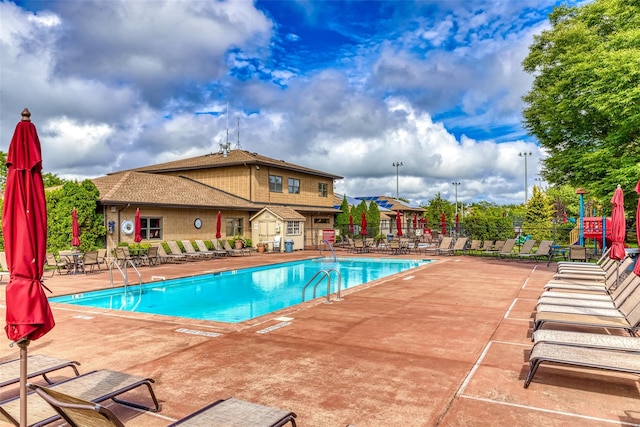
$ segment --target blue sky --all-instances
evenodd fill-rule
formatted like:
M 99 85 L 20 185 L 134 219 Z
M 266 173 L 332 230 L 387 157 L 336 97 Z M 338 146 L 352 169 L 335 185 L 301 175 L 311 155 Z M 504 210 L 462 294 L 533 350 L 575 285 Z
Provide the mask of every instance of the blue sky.
M 524 199 L 526 161 L 528 190 L 538 182 L 539 161 L 545 155 L 522 127 L 522 97 L 530 88 L 533 77 L 523 72 L 521 64 L 535 35 L 549 27 L 547 17 L 554 5 L 577 3 L 551 0 L 489 1 L 162 1 L 0 1 L 1 94 L 0 101 L 0 150 L 6 151 L 22 108 L 29 107 L 42 140 L 45 171 L 69 178 L 92 178 L 114 171 L 217 151 L 228 135 L 233 146 L 346 177 L 336 183 L 336 192 L 357 196 L 397 194 L 416 203 L 425 203 L 437 193 L 453 202 L 454 182 L 458 182 L 458 201 L 467 202 L 521 203 Z M 517 155 L 522 152 L 533 153 L 527 160 Z M 398 170 L 392 162 L 404 162 Z

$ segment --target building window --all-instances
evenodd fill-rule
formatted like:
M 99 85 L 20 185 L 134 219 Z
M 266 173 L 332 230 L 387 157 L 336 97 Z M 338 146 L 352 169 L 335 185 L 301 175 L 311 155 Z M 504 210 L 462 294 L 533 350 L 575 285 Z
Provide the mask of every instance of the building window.
M 141 235 L 143 239 L 147 240 L 162 240 L 162 223 L 161 218 L 147 218 L 141 217 Z
M 330 222 L 329 218 L 314 218 L 313 221 L 314 224 L 329 224 Z
M 270 175 L 269 178 L 269 182 L 270 192 L 282 192 L 282 177 L 280 176 Z
M 243 218 L 226 218 L 225 228 L 226 236 L 229 237 L 237 235 L 243 235 Z
M 290 235 L 300 235 L 301 233 L 301 221 L 287 221 L 287 234 Z
M 318 193 L 319 197 L 328 197 L 328 184 L 326 183 L 319 183 L 318 186 Z
M 289 194 L 299 194 L 300 192 L 300 179 L 290 178 L 288 180 L 288 190 Z

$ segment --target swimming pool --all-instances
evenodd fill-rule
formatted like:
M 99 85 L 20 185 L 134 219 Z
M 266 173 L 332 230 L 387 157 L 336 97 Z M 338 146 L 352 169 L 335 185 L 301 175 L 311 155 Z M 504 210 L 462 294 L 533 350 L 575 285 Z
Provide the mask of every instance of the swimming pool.
M 249 320 L 302 302 L 302 289 L 318 271 L 335 269 L 340 273 L 343 290 L 426 264 L 429 260 L 382 259 L 366 258 L 320 258 L 216 273 L 150 283 L 139 286 L 129 286 L 126 292 L 123 287 L 49 298 L 51 302 L 189 318 L 234 323 Z M 316 297 L 326 296 L 327 286 L 326 280 L 317 286 Z M 337 275 L 331 271 L 332 292 L 337 291 Z M 312 285 L 306 291 L 305 301 L 313 297 Z

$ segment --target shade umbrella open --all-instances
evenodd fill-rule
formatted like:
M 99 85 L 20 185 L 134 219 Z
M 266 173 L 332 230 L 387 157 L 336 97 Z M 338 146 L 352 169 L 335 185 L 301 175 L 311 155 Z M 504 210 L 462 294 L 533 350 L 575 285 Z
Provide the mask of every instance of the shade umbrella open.
M 361 215 L 361 234 L 362 236 L 366 236 L 367 232 L 366 230 L 367 224 L 366 215 L 364 211 L 363 211 Z
M 134 240 L 137 244 L 138 243 L 142 241 L 141 228 L 142 230 L 141 223 L 140 211 L 138 207 L 136 210 L 134 225 Z
M 445 213 L 443 212 L 442 211 L 441 218 L 441 233 L 443 236 L 446 235 L 447 230 L 446 217 Z
M 349 218 L 349 233 L 352 234 L 354 233 L 354 226 L 353 221 L 353 217 L 350 213 Z
M 72 246 L 78 248 L 81 244 L 81 242 L 79 236 L 79 227 L 77 215 L 77 212 L 75 208 L 73 208 L 72 213 L 72 243 L 71 241 Z
M 41 172 L 42 168 L 41 146 L 35 126 L 30 122 L 30 113 L 26 108 L 22 113 L 22 120 L 16 127 L 7 155 L 7 174 L 4 198 L 2 226 L 6 257 L 10 273 L 10 279 L 6 289 L 6 324 L 5 331 L 9 340 L 17 343 L 20 349 L 20 426 L 26 426 L 26 416 L 27 347 L 31 341 L 40 338 L 52 329 L 55 324 L 51 310 L 43 289 L 42 279 L 46 254 L 47 219 L 46 212 L 46 203 Z
M 402 220 L 400 211 L 397 211 L 396 220 L 397 232 L 397 236 L 400 237 L 403 235 L 402 230 Z
M 216 223 L 216 236 L 215 234 L 216 239 L 220 239 L 221 237 L 221 213 L 220 210 L 217 214 Z

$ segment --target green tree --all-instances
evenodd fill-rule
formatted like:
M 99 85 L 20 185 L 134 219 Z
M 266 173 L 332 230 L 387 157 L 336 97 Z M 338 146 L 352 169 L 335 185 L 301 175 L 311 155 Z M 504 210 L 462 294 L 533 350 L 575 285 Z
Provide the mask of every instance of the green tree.
M 348 234 L 350 207 L 348 203 L 346 195 L 344 195 L 340 207 L 341 212 L 336 215 L 335 226 L 339 231 L 340 235 L 345 236 Z
M 7 158 L 7 153 L 0 151 L 0 190 L 4 190 L 6 182 L 7 170 L 6 162 Z
M 526 216 L 522 226 L 523 233 L 537 240 L 550 239 L 552 236 L 552 206 L 547 200 L 545 193 L 541 191 L 539 187 L 534 186 L 532 197 L 528 200 L 527 205 Z
M 76 208 L 79 222 L 81 243 L 80 250 L 85 251 L 103 247 L 103 240 L 106 233 L 106 229 L 103 224 L 103 216 L 96 211 L 99 192 L 91 180 L 85 180 L 80 183 L 67 181 L 59 188 L 46 192 L 47 202 L 48 236 L 48 251 L 57 251 L 70 248 L 72 235 L 71 226 L 71 209 Z
M 452 224 L 454 220 L 455 212 L 454 204 L 442 198 L 440 193 L 437 193 L 434 198 L 430 200 L 427 206 L 422 206 L 426 211 L 425 217 L 430 228 L 437 231 L 440 231 L 441 217 L 442 213 L 445 213 L 446 220 L 448 225 Z
M 378 204 L 372 201 L 368 205 L 368 210 L 366 215 L 368 224 L 367 229 L 367 236 L 378 236 L 380 233 L 380 212 Z
M 529 53 L 523 62 L 524 70 L 535 76 L 532 88 L 523 99 L 527 105 L 523 112 L 525 126 L 534 135 L 549 155 L 543 162 L 542 174 L 548 182 L 583 187 L 588 184 L 592 196 L 602 202 L 609 198 L 618 184 L 626 188 L 634 188 L 639 174 L 640 146 L 640 34 L 640 7 L 637 2 L 621 0 L 595 0 L 578 7 L 556 7 L 549 17 L 552 28 L 534 37 Z M 629 197 L 628 209 L 633 207 Z

